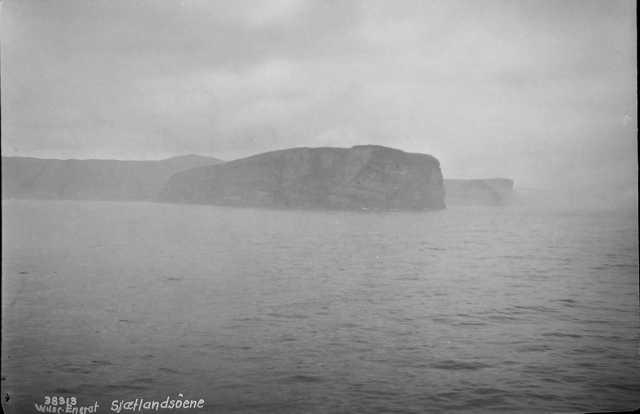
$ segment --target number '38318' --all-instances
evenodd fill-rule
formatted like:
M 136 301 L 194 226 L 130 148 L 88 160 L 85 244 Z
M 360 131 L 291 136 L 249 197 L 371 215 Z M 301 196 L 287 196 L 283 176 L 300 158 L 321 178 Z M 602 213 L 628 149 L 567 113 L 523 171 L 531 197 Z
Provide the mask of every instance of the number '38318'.
M 47 405 L 51 405 L 56 406 L 61 405 L 65 405 L 65 404 L 73 406 L 77 404 L 77 402 L 76 397 L 53 396 L 45 396 L 44 399 L 44 404 Z

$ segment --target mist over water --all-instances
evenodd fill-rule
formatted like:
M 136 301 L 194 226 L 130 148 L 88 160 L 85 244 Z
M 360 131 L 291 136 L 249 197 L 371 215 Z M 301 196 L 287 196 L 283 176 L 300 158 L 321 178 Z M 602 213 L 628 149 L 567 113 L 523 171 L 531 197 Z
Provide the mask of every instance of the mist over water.
M 516 187 L 512 195 L 509 199 L 509 203 L 515 207 L 531 210 L 537 209 L 557 212 L 563 210 L 569 212 L 607 212 L 613 214 L 623 213 L 628 216 L 636 214 L 638 203 L 637 183 L 632 187 L 613 188 L 599 187 L 595 186 L 589 190 L 564 187 L 560 189 L 552 188 Z
M 3 201 L 3 325 L 2 383 L 16 412 L 23 412 L 46 394 L 74 395 L 84 401 L 98 400 L 105 410 L 114 399 L 142 398 L 158 399 L 181 392 L 188 398 L 205 398 L 208 412 L 281 412 L 574 411 L 622 410 L 640 407 L 640 314 L 638 308 L 638 210 L 578 209 L 515 205 L 502 207 L 451 207 L 444 211 L 371 213 L 288 211 L 140 203 L 50 201 Z

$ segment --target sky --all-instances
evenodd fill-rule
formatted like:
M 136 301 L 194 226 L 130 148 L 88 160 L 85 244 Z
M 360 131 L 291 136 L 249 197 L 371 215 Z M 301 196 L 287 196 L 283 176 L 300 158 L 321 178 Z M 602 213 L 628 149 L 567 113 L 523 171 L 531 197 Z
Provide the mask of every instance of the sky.
M 438 157 L 446 178 L 513 177 L 517 186 L 589 193 L 597 186 L 637 200 L 636 5 L 634 1 L 544 0 L 443 0 L 234 0 L 58 0 L 54 1 L 2 0 L 0 11 L 2 122 L 2 154 L 59 158 L 157 159 L 191 152 L 229 160 L 281 148 L 377 144 Z

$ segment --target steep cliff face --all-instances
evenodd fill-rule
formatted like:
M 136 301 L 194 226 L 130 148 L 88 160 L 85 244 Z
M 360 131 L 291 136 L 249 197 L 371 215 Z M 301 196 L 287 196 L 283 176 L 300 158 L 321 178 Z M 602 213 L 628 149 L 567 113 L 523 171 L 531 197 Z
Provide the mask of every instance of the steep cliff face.
M 508 203 L 511 199 L 513 195 L 514 184 L 513 180 L 502 178 L 495 178 L 491 179 L 444 179 L 446 205 L 500 205 Z
M 171 177 L 158 199 L 164 201 L 209 204 L 303 208 L 370 209 L 444 209 L 442 177 L 438 160 L 430 155 L 414 154 L 379 146 L 357 146 L 352 148 L 297 148 L 270 152 L 222 164 L 197 168 L 178 173 Z
M 154 198 L 170 176 L 177 172 L 199 166 L 221 162 L 213 158 L 190 155 L 155 161 L 82 160 L 67 160 L 12 157 L 2 157 L 2 198 L 23 198 L 93 200 L 150 200 Z

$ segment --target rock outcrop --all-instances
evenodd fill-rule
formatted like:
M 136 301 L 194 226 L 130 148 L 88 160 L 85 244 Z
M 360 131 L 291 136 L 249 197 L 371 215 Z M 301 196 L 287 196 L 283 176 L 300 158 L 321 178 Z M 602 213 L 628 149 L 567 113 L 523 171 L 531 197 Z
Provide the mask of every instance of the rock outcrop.
M 513 180 L 502 178 L 494 178 L 490 179 L 445 179 L 444 182 L 446 203 L 451 206 L 458 205 L 502 205 L 508 203 L 513 196 L 514 184 Z
M 18 157 L 2 157 L 2 198 L 72 199 L 77 200 L 153 200 L 169 178 L 177 172 L 200 166 L 220 163 L 218 159 L 193 155 L 187 155 L 156 161 L 82 160 L 67 160 Z
M 160 201 L 242 206 L 261 206 L 283 208 L 372 209 L 444 209 L 444 193 L 439 161 L 430 155 L 411 153 L 385 147 L 367 145 L 348 148 L 295 148 L 265 153 L 221 164 L 196 168 L 173 175 L 159 196 Z

